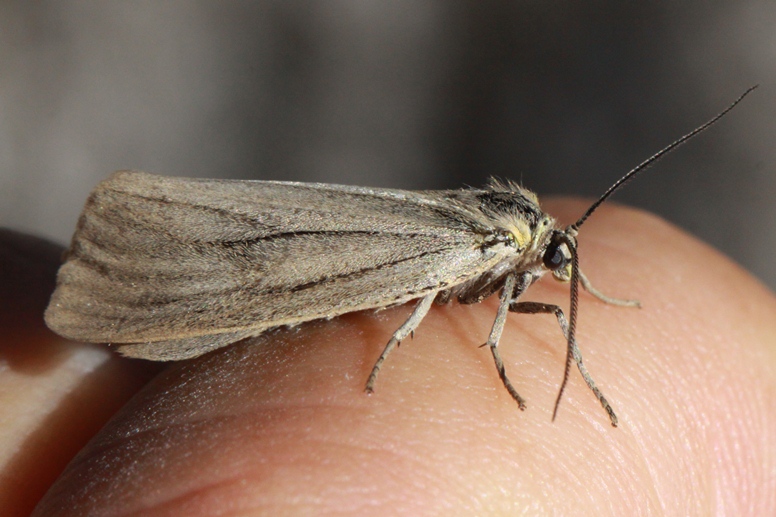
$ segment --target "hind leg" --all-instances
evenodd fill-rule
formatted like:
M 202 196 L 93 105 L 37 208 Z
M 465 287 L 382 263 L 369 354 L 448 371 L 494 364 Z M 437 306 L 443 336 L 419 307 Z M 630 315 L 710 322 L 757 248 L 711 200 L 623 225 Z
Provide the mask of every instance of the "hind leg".
M 374 366 L 370 374 L 364 390 L 368 393 L 373 393 L 377 376 L 382 365 L 389 353 L 404 339 L 413 333 L 428 312 L 437 294 L 433 293 L 422 298 L 410 316 L 401 327 L 395 331 Z

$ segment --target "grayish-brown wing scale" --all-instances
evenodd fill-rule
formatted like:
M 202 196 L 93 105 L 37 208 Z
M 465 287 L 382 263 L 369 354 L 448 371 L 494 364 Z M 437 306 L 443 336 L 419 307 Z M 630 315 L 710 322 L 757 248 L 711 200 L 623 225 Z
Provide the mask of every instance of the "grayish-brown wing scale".
M 140 357 L 152 358 L 161 343 L 179 348 L 194 356 L 273 327 L 404 302 L 461 283 L 486 271 L 504 257 L 482 248 L 483 232 L 487 232 L 487 220 L 451 200 L 444 192 L 412 192 L 314 184 L 180 179 L 127 171 L 114 174 L 95 188 L 86 204 L 46 315 L 47 324 L 55 331 L 74 340 L 131 344 L 121 352 Z

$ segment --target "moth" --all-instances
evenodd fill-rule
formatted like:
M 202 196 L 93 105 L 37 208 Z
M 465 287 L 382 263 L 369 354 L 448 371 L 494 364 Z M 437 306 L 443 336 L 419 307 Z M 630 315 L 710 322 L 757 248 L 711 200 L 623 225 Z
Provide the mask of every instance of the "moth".
M 414 332 L 434 302 L 477 303 L 500 291 L 500 303 L 487 342 L 503 385 L 522 410 L 526 404 L 508 379 L 498 346 L 508 312 L 555 314 L 567 343 L 566 366 L 553 413 L 554 420 L 573 362 L 616 427 L 617 416 L 583 364 L 575 336 L 579 285 L 606 303 L 633 307 L 637 302 L 610 298 L 595 290 L 580 270 L 577 237 L 580 227 L 603 202 L 639 172 L 722 117 L 751 91 L 751 87 L 724 111 L 635 167 L 607 190 L 575 223 L 563 228 L 541 209 L 536 195 L 515 183 L 493 181 L 483 189 L 408 191 L 310 183 L 190 179 L 159 176 L 137 171 L 119 171 L 93 189 L 80 217 L 44 318 L 50 329 L 71 340 L 113 343 L 124 356 L 161 361 L 190 359 L 273 328 L 419 300 L 409 318 L 391 337 L 367 380 L 366 390 L 371 393 L 383 362 L 395 346 Z M 568 320 L 560 306 L 519 300 L 528 287 L 549 272 L 557 280 L 570 283 L 570 310 Z

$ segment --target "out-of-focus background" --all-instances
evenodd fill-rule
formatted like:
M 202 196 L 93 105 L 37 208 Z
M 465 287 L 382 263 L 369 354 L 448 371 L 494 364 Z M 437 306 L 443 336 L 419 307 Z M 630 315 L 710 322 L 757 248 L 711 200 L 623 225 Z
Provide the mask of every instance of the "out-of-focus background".
M 136 168 L 170 175 L 314 181 L 414 189 L 480 186 L 491 175 L 518 180 L 536 192 L 597 196 L 632 166 L 718 112 L 753 83 L 762 87 L 713 129 L 671 155 L 615 199 L 656 212 L 725 251 L 774 288 L 776 278 L 776 1 L 540 2 L 452 0 L 372 0 L 221 2 L 171 0 L 163 2 L 31 2 L 11 0 L 0 3 L 0 225 L 67 242 L 89 189 L 115 169 Z

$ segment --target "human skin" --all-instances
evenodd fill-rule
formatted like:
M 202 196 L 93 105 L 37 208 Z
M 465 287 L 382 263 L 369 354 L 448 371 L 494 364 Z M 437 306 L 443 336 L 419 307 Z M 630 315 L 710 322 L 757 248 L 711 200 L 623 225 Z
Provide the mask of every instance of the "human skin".
M 730 260 L 652 215 L 618 206 L 604 206 L 583 226 L 580 237 L 581 266 L 594 285 L 611 296 L 640 299 L 642 309 L 613 307 L 582 292 L 577 336 L 586 366 L 617 412 L 620 426 L 613 429 L 605 412 L 574 368 L 555 421 L 550 420 L 565 361 L 565 343 L 553 315 L 509 315 L 500 348 L 508 374 L 529 407 L 522 413 L 501 384 L 487 348 L 481 348 L 495 316 L 496 296 L 478 305 L 434 307 L 414 335 L 391 354 L 380 373 L 373 396 L 363 394 L 364 381 L 391 333 L 409 316 L 411 305 L 353 314 L 273 332 L 190 361 L 168 365 L 141 389 L 127 380 L 152 376 L 153 363 L 110 356 L 104 346 L 72 344 L 48 334 L 58 347 L 40 347 L 40 363 L 51 362 L 50 354 L 98 354 L 113 372 L 90 382 L 85 389 L 122 402 L 133 389 L 141 390 L 100 430 L 81 431 L 81 439 L 94 435 L 41 500 L 34 515 L 397 515 L 712 515 L 775 515 L 776 507 L 776 297 Z M 25 432 L 37 435 L 55 453 L 64 433 L 93 412 L 92 406 L 71 401 L 66 408 L 42 406 L 40 411 L 58 412 L 58 426 L 31 425 Z M 568 305 L 568 286 L 547 276 L 526 292 L 523 299 Z M 557 199 L 543 208 L 568 223 L 583 211 L 587 203 Z M 32 388 L 23 393 L 5 389 L 0 418 L 9 419 Z M 31 382 L 56 386 L 59 362 L 37 372 Z M 41 333 L 15 336 L 15 345 L 35 350 Z M 50 463 L 39 460 L 24 476 L 52 476 Z M 15 515 L 11 505 L 2 515 Z

